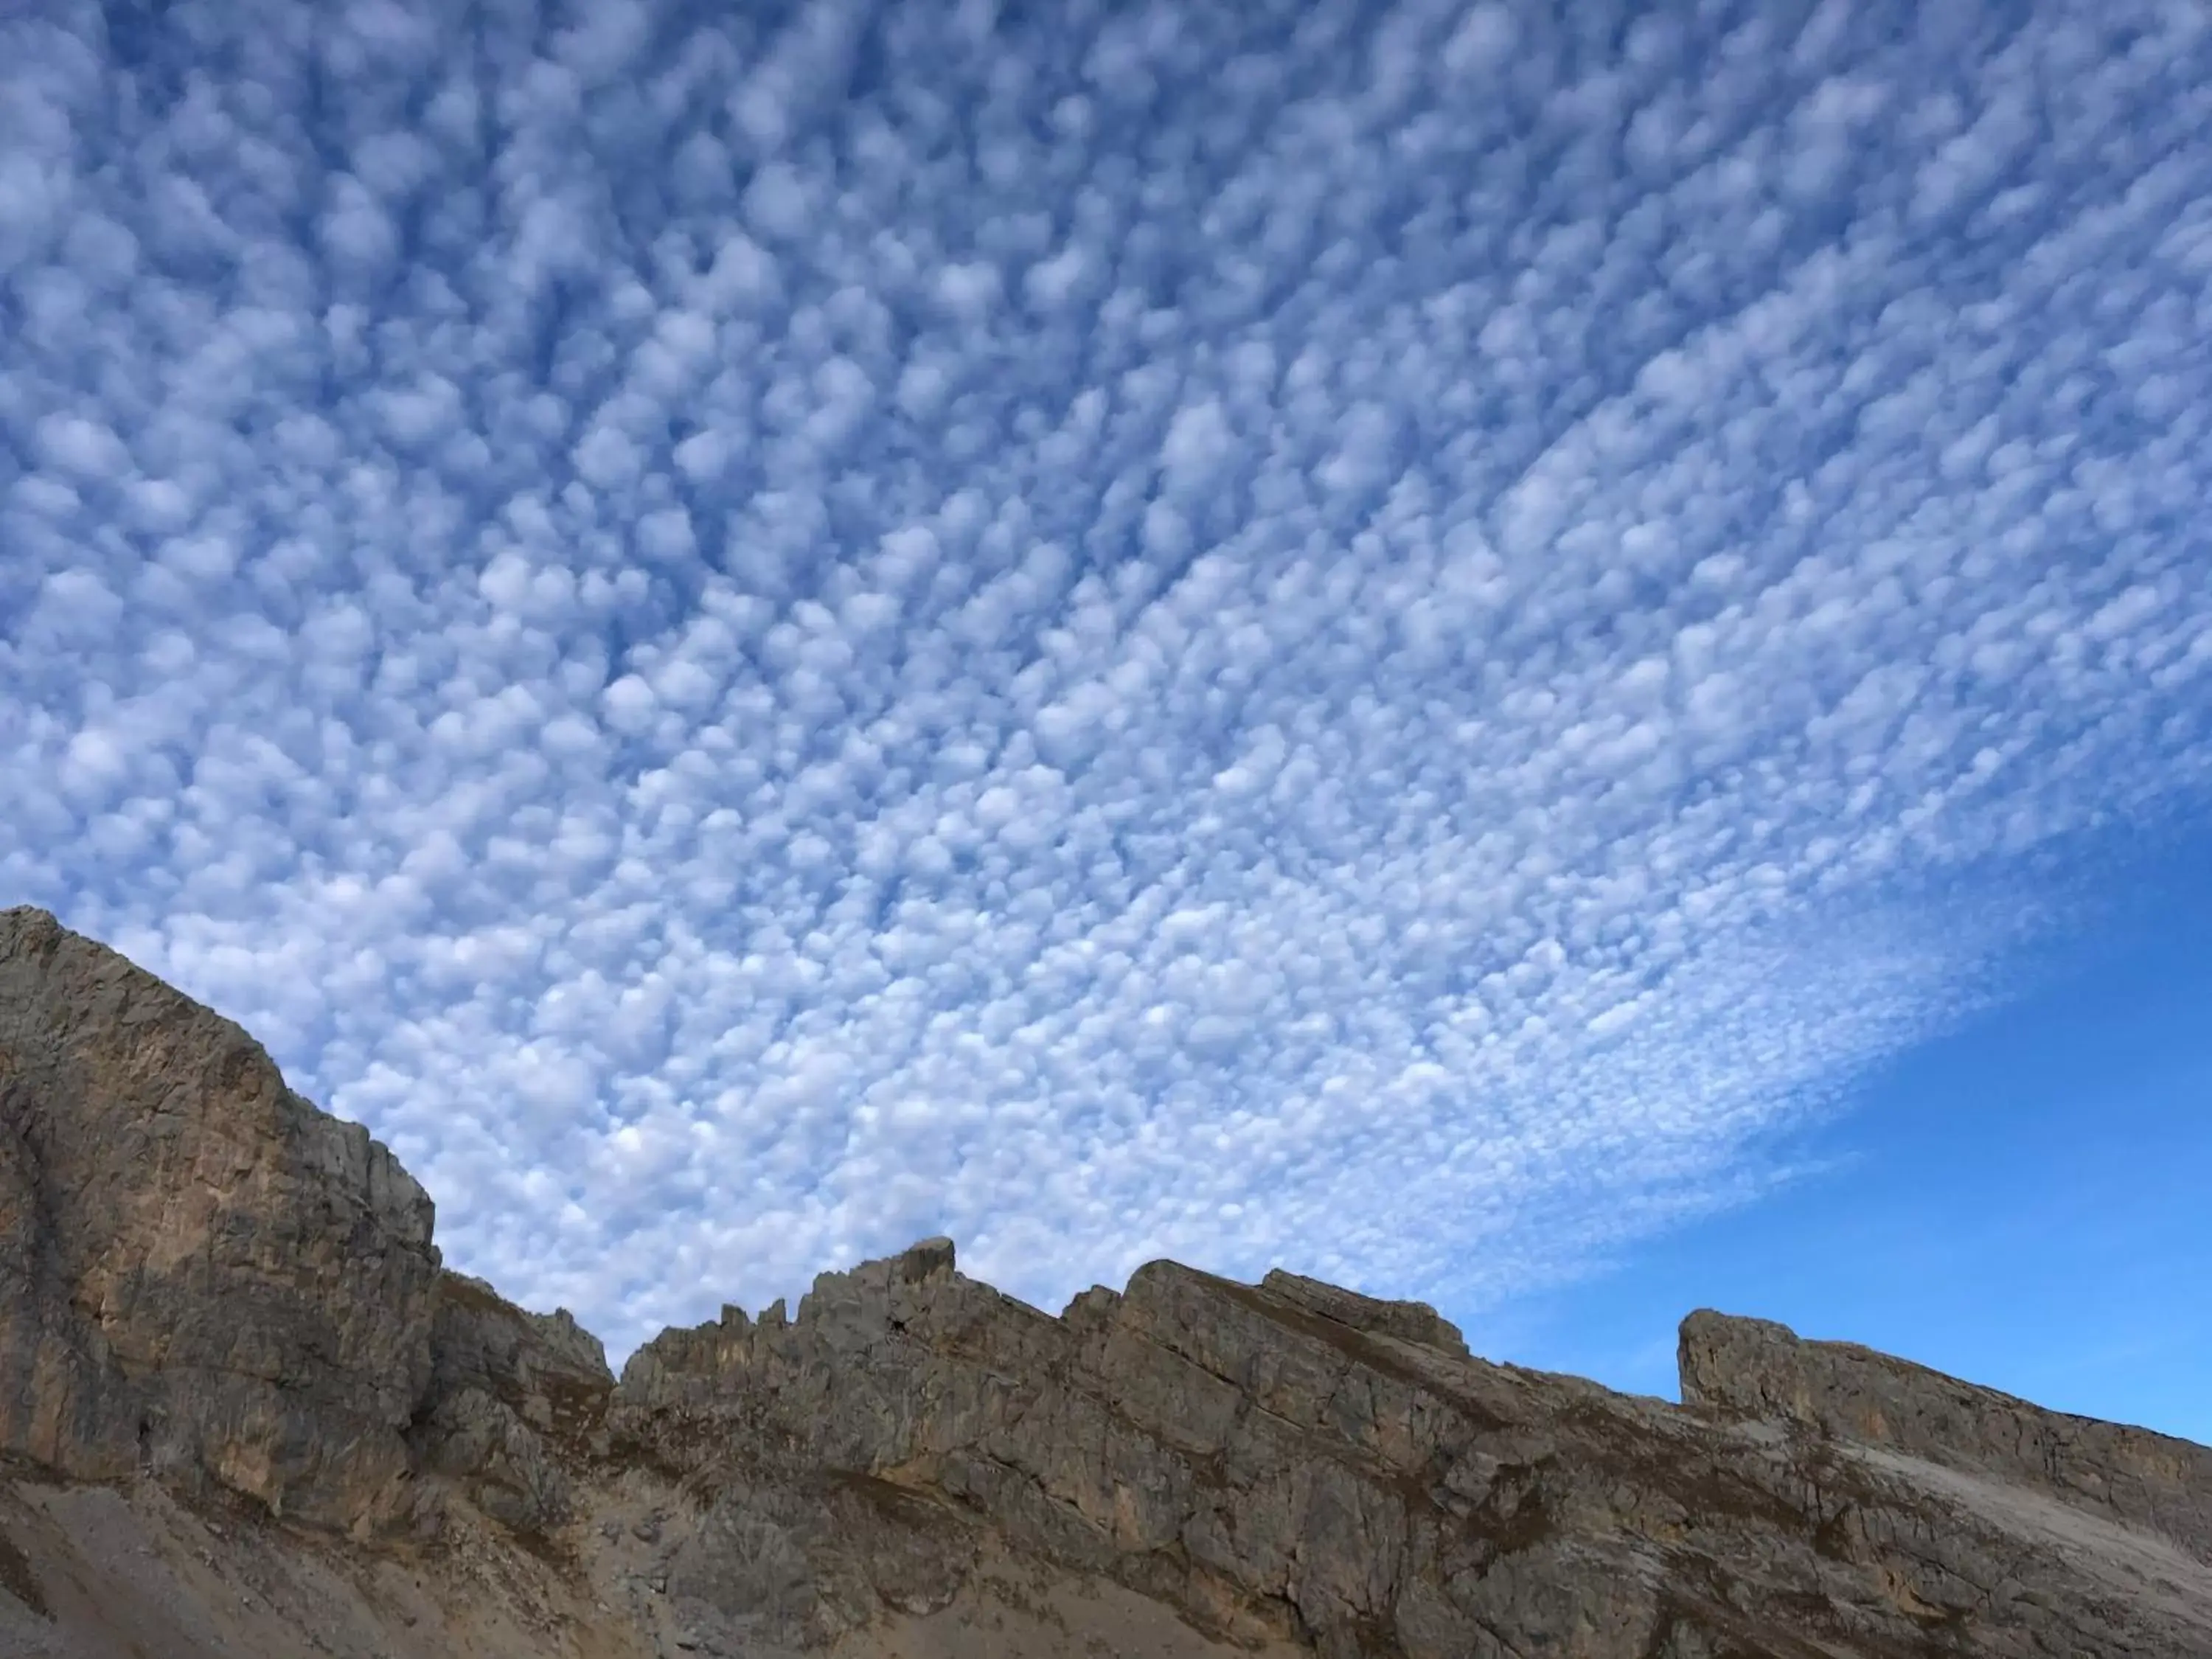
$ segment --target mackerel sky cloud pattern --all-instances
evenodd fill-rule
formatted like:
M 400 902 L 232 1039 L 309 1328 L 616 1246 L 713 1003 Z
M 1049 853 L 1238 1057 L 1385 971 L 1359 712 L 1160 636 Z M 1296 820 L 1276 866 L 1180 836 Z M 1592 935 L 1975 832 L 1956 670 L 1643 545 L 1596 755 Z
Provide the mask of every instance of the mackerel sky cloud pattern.
M 1775 1134 L 1987 989 L 1984 967 L 2036 915 L 2006 897 L 2015 872 L 2104 829 L 2201 809 L 2211 754 L 2212 31 L 2194 3 L 1133 6 L 174 3 L 154 14 L 39 0 L 0 23 L 0 890 L 118 945 L 261 1035 L 301 1090 L 372 1126 L 438 1195 L 448 1258 L 539 1306 L 565 1302 L 621 1350 L 662 1323 L 799 1290 L 811 1272 L 947 1231 L 972 1270 L 1047 1305 L 1160 1254 L 1238 1273 L 1278 1263 L 1467 1310 L 1791 1174 Z

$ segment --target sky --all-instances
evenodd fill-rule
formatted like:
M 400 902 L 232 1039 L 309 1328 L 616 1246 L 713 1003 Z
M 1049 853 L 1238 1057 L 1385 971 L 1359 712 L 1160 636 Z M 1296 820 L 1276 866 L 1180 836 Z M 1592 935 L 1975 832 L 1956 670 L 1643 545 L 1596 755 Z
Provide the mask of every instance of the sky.
M 1571 1286 L 1491 1309 L 1477 1322 L 1482 1341 L 1523 1362 L 1591 1376 L 1636 1392 L 1674 1397 L 1677 1310 L 1709 1304 L 1899 1353 L 2061 1410 L 2154 1426 L 2212 1446 L 2212 1237 L 2203 1197 L 2212 1187 L 2212 1053 L 2203 1012 L 2212 995 L 2212 865 L 2202 846 L 2167 841 L 2112 855 L 2094 931 L 2053 931 L 2018 969 L 2011 995 L 1951 1030 L 1871 1067 L 1815 1139 L 1832 1161 L 1829 1179 L 1800 1185 L 1780 1210 L 1743 1206 L 1624 1251 Z
M 947 1232 L 968 1272 L 1046 1308 L 1161 1255 L 1248 1279 L 1274 1265 L 1441 1306 L 1497 1358 L 1579 1355 L 1608 1380 L 1662 1392 L 1674 1320 L 1720 1296 L 1824 1336 L 1899 1338 L 1982 1380 L 2181 1428 L 2206 1339 L 2157 1346 L 2204 1231 L 2160 1145 L 2204 1146 L 2207 807 L 2212 801 L 2212 17 L 2195 3 L 1155 4 L 177 3 L 136 9 L 36 0 L 0 16 L 0 899 L 44 905 L 246 1025 L 304 1093 L 384 1138 L 436 1197 L 447 1259 L 533 1307 L 569 1306 L 621 1356 L 658 1328 L 800 1292 L 814 1273 Z M 2139 1291 L 2100 1301 L 2103 1365 L 2061 1376 L 2072 1252 Z M 2034 1202 L 2037 1249 L 1997 1248 L 1992 1209 Z

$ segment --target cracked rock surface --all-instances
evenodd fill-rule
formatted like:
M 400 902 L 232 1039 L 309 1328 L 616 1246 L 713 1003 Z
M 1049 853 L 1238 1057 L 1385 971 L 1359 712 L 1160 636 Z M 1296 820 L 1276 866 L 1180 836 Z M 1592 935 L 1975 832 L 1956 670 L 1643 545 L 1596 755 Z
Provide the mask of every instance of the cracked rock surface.
M 1276 1272 L 1249 1285 L 1162 1261 L 1052 1316 L 961 1275 L 946 1239 L 819 1279 L 798 1306 L 663 1333 L 611 1376 L 599 1343 L 565 1314 L 529 1314 L 438 1260 L 429 1200 L 381 1146 L 299 1097 L 244 1032 L 41 912 L 0 911 L 0 1653 L 72 1659 L 290 1656 L 842 1656 L 844 1659 L 1319 1655 L 1332 1659 L 1904 1659 L 1904 1656 L 2212 1656 L 2212 1450 L 2144 1431 L 2062 1415 L 1868 1350 L 1701 1310 L 1681 1327 L 1682 1407 L 1480 1359 L 1437 1312 Z

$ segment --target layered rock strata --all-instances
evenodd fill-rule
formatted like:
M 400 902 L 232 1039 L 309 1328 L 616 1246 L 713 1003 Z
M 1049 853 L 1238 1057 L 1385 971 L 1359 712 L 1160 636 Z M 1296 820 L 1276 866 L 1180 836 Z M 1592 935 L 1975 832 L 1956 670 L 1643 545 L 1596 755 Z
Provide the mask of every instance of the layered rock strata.
M 1682 1406 L 1476 1358 L 1457 1329 L 1423 1304 L 1382 1301 L 1279 1271 L 1250 1285 L 1162 1261 L 1051 1316 L 962 1275 L 945 1239 L 818 1279 L 798 1305 L 664 1333 L 611 1376 L 599 1344 L 564 1314 L 527 1314 L 439 1261 L 428 1200 L 383 1148 L 298 1097 L 244 1032 L 40 912 L 0 911 L 0 1652 L 96 1659 L 127 1653 L 644 1659 L 644 1656 L 1327 1656 L 1328 1659 L 1677 1659 L 2212 1654 L 2212 1451 L 2143 1431 L 2062 1416 L 1881 1355 L 1705 1311 L 1682 1325 Z
M 1718 1418 L 1786 1424 L 1814 1437 L 1890 1450 L 2033 1492 L 2120 1524 L 2160 1534 L 2197 1559 L 2212 1560 L 2212 1449 L 2136 1428 L 2045 1410 L 2022 1401 L 1851 1343 L 1803 1341 L 1782 1325 L 1701 1310 L 1683 1322 L 1679 1345 L 1681 1399 L 1686 1407 Z

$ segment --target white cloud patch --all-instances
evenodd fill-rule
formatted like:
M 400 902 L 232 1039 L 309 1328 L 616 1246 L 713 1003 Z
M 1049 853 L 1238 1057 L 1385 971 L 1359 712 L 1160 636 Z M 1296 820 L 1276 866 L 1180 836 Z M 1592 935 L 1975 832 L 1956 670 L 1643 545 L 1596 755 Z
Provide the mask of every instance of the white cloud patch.
M 216 7 L 111 35 L 61 9 L 11 23 L 0 141 L 0 897 L 49 903 L 255 1029 L 303 1088 L 386 1136 L 438 1194 L 449 1255 L 533 1304 L 568 1303 L 623 1349 L 661 1323 L 794 1291 L 812 1272 L 945 1230 L 973 1269 L 1045 1304 L 1164 1253 L 1247 1273 L 1276 1261 L 1471 1309 L 1790 1173 L 1772 1143 L 1870 1061 L 1954 1015 L 2014 932 L 2010 873 L 2098 829 L 2201 810 L 2212 746 L 2204 277 L 2212 263 L 2212 46 L 2183 7 L 1822 9 L 1804 25 L 1583 27 L 1532 5 L 1322 7 L 1285 34 L 1250 7 L 975 21 L 959 7 L 804 8 L 786 22 L 606 3 L 480 26 L 453 9 L 374 0 L 326 21 Z

